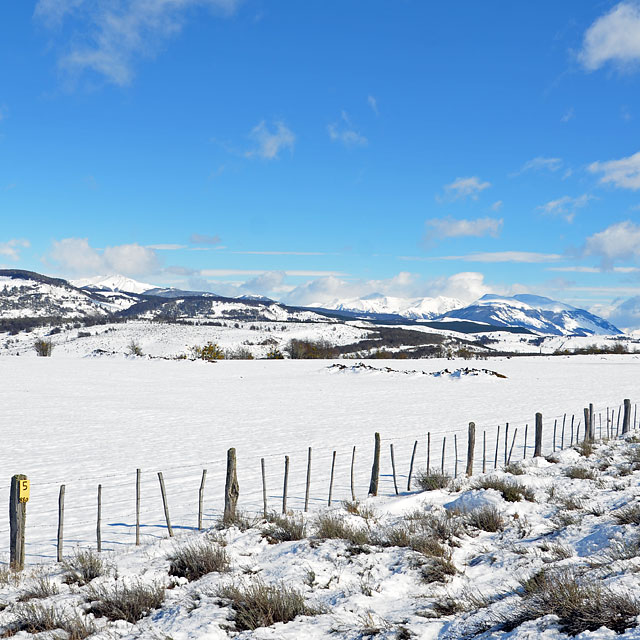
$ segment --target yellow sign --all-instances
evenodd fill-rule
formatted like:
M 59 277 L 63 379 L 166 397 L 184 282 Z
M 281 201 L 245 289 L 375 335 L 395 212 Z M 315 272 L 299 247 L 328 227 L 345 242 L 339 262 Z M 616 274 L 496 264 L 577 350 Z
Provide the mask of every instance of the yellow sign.
M 19 502 L 24 503 L 28 502 L 30 495 L 30 482 L 27 478 L 23 480 L 19 480 Z

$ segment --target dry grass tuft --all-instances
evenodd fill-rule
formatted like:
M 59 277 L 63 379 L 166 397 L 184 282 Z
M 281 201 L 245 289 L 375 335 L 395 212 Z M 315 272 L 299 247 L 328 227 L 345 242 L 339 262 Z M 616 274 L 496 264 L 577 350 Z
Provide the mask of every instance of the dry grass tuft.
M 619 524 L 631 524 L 640 525 L 640 503 L 635 503 L 637 504 L 628 505 L 613 512 L 613 517 L 617 520 Z
M 499 510 L 494 506 L 484 506 L 471 510 L 465 514 L 465 520 L 469 526 L 488 532 L 497 532 L 503 530 L 505 526 L 505 521 Z
M 507 501 L 512 502 L 518 502 L 524 499 L 531 502 L 535 502 L 535 497 L 533 491 L 520 483 L 508 479 L 504 479 L 496 477 L 485 477 L 475 481 L 474 488 L 481 489 L 493 489 L 501 493 L 503 498 Z
M 108 571 L 107 567 L 99 554 L 90 550 L 83 551 L 78 549 L 70 558 L 63 560 L 63 567 L 65 571 L 63 581 L 67 584 L 76 584 L 83 586 L 89 583 L 96 578 L 105 575 Z
M 196 580 L 212 572 L 227 572 L 230 568 L 230 562 L 225 550 L 219 545 L 212 541 L 206 540 L 191 542 L 175 550 L 168 558 L 170 563 L 169 574 L 178 577 L 183 577 L 190 581 Z
M 572 479 L 583 479 L 594 480 L 598 477 L 594 470 L 579 466 L 569 467 L 565 472 L 565 476 Z
M 88 598 L 91 604 L 90 611 L 97 617 L 105 617 L 111 620 L 124 620 L 133 624 L 147 615 L 152 611 L 161 607 L 165 596 L 165 591 L 163 586 L 156 584 L 145 584 L 141 582 L 137 582 L 128 585 L 122 584 L 116 584 L 111 588 L 104 585 L 97 587 L 90 587 Z
M 423 469 L 416 474 L 416 482 L 422 491 L 430 491 L 449 488 L 452 483 L 452 479 L 449 475 L 438 470 L 433 469 L 428 471 Z
M 30 634 L 35 634 L 43 632 L 62 631 L 65 635 L 66 640 L 83 640 L 96 632 L 96 628 L 91 621 L 78 614 L 66 614 L 52 606 L 46 606 L 40 603 L 29 603 L 17 609 L 15 618 L 8 626 L 3 637 L 8 637 L 23 631 Z
M 339 515 L 334 513 L 325 513 L 319 515 L 316 521 L 316 530 L 315 534 L 318 538 L 325 539 L 343 539 L 357 546 L 367 545 L 372 543 L 370 532 L 365 529 L 355 527 L 345 522 L 343 518 Z
M 57 584 L 45 576 L 38 576 L 35 580 L 34 584 L 23 591 L 20 595 L 18 599 L 19 602 L 25 602 L 32 599 L 44 599 L 59 594 L 59 588 Z

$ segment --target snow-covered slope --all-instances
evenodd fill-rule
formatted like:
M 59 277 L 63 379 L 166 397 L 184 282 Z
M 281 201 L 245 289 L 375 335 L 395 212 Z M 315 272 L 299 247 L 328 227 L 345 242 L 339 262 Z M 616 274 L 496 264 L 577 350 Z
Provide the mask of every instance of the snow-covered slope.
M 98 276 L 80 279 L 71 281 L 71 284 L 76 287 L 97 291 L 121 292 L 141 294 L 149 290 L 156 288 L 156 285 L 140 282 L 122 275 L 110 275 L 106 276 Z
M 108 315 L 109 302 L 104 298 L 97 296 L 73 286 L 64 280 L 52 278 L 31 272 L 18 270 L 0 270 L 0 318 L 7 319 L 30 318 L 41 318 L 73 319 Z
M 510 297 L 503 297 L 491 294 L 487 294 L 469 306 L 444 313 L 441 319 L 456 318 L 488 323 L 493 325 L 514 327 L 519 326 L 544 334 L 555 335 L 617 335 L 622 332 L 609 322 L 585 310 L 544 297 L 525 294 L 521 294 Z
M 328 304 L 318 303 L 308 305 L 312 308 L 320 308 L 350 313 L 351 314 L 380 316 L 393 315 L 413 320 L 424 319 L 431 319 L 463 306 L 463 302 L 457 299 L 441 296 L 432 298 L 428 297 L 422 298 L 403 298 L 373 294 L 365 297 L 345 300 L 337 299 Z

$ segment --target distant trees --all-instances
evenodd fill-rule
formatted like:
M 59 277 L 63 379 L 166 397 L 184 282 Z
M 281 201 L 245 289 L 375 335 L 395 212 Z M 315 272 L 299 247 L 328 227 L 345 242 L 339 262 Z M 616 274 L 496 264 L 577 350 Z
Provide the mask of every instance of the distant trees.
M 37 339 L 34 343 L 34 349 L 38 357 L 50 357 L 53 349 L 53 345 L 51 340 L 41 339 Z
M 192 347 L 191 351 L 195 359 L 201 359 L 207 361 L 213 361 L 225 359 L 225 354 L 221 347 L 217 343 L 209 342 L 204 347 L 196 346 Z
M 289 355 L 291 359 L 327 359 L 334 358 L 339 356 L 339 349 L 326 340 L 322 339 L 314 341 L 309 340 L 291 339 L 285 348 L 285 352 Z
M 138 342 L 137 342 L 133 339 L 129 342 L 128 349 L 128 354 L 134 356 L 140 356 L 144 355 L 141 347 Z

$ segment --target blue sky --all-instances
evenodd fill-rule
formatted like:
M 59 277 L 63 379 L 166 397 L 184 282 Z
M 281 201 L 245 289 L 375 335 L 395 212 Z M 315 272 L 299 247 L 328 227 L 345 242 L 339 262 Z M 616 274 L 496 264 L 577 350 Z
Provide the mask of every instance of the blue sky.
M 259 293 L 300 304 L 379 293 L 402 296 L 452 295 L 469 301 L 487 292 L 510 294 L 527 291 L 549 296 L 608 315 L 625 326 L 640 326 L 640 3 L 581 0 L 531 3 L 386 1 L 318 2 L 248 0 L 25 0 L 0 7 L 0 265 L 74 278 L 116 272 L 156 284 L 212 290 L 225 294 Z

